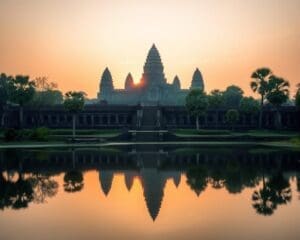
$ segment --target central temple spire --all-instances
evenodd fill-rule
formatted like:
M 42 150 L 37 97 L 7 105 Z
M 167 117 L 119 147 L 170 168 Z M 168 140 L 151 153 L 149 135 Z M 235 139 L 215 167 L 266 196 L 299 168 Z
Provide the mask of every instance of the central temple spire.
M 148 85 L 161 85 L 166 83 L 166 80 L 164 74 L 164 68 L 161 59 L 160 55 L 154 43 L 148 53 L 144 67 L 144 71 L 142 79 L 143 85 L 147 86 Z

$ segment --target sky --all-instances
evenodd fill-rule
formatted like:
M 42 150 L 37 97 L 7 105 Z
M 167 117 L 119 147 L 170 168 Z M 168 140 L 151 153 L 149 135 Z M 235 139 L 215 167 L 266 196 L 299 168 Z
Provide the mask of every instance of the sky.
M 260 67 L 270 67 L 274 73 L 290 81 L 292 95 L 295 91 L 295 85 L 300 82 L 300 0 L 294 0 L 154 0 L 150 1 L 134 0 L 0 0 L 0 71 L 12 75 L 20 74 L 29 75 L 33 78 L 43 76 L 56 83 L 63 92 L 71 90 L 84 90 L 90 98 L 96 97 L 102 72 L 107 67 L 111 70 L 115 88 L 123 88 L 126 75 L 131 72 L 136 83 L 141 78 L 146 57 L 151 45 L 155 43 L 160 53 L 164 66 L 167 81 L 172 82 L 175 75 L 179 76 L 183 88 L 189 88 L 194 70 L 198 67 L 203 75 L 206 91 L 209 92 L 214 89 L 224 90 L 230 84 L 239 85 L 247 95 L 253 95 L 249 86 L 251 72 Z

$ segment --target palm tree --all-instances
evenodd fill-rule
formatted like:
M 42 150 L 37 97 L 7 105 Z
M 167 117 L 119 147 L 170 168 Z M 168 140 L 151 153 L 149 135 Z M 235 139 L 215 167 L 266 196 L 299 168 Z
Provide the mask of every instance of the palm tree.
M 253 204 L 253 206 L 256 210 L 258 214 L 265 215 L 265 216 L 272 215 L 277 207 L 273 200 L 273 194 L 272 190 L 264 185 L 263 188 L 260 189 L 255 191 L 254 192 L 252 196 Z
M 292 197 L 292 192 L 291 190 L 289 181 L 287 180 L 283 177 L 282 173 L 277 173 L 271 178 L 268 184 L 269 188 L 273 191 L 273 200 L 277 205 L 286 204 L 291 201 Z
M 276 108 L 276 126 L 279 127 L 281 126 L 281 116 L 279 110 L 280 105 L 281 105 L 287 101 L 289 96 L 289 82 L 282 78 L 277 77 L 273 75 L 270 77 L 269 84 L 269 90 L 266 97 L 269 102 Z
M 256 213 L 266 216 L 268 216 L 273 214 L 277 207 L 276 203 L 274 201 L 274 194 L 271 188 L 268 183 L 265 179 L 265 171 L 263 166 L 262 171 L 262 188 L 253 192 L 252 197 L 253 204 L 252 205 L 254 209 L 256 209 Z
M 252 88 L 253 92 L 257 92 L 261 97 L 260 104 L 259 125 L 260 129 L 262 126 L 263 106 L 265 99 L 266 96 L 268 92 L 269 87 L 268 84 L 268 79 L 271 75 L 272 73 L 270 69 L 268 68 L 261 68 L 252 73 L 251 78 L 254 80 L 250 82 L 251 90 Z

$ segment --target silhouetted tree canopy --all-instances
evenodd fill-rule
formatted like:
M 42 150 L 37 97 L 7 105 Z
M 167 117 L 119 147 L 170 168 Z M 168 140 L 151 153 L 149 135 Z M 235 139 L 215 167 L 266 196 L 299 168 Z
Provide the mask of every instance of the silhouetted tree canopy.
M 84 106 L 85 100 L 85 93 L 81 92 L 67 92 L 65 95 L 64 104 L 65 108 L 73 114 L 72 118 L 72 126 L 73 138 L 75 137 L 76 121 L 76 114 L 82 110 Z
M 34 95 L 32 99 L 29 104 L 35 107 L 48 106 L 50 106 L 63 103 L 63 94 L 57 88 L 57 84 L 53 82 L 49 82 L 47 77 L 39 77 L 34 80 L 36 90 Z
M 278 107 L 280 106 L 288 100 L 289 92 L 289 82 L 281 78 L 280 78 L 273 75 L 270 77 L 269 84 L 269 90 L 266 97 L 269 102 L 276 108 L 276 126 L 279 127 L 281 126 L 281 116 Z
M 12 89 L 12 79 L 14 79 L 10 76 L 5 75 L 7 74 L 1 73 L 0 76 L 0 107 L 3 107 L 4 104 L 5 106 L 10 99 L 10 93 Z
M 269 180 L 268 185 L 272 191 L 273 192 L 273 196 L 272 197 L 274 202 L 278 205 L 282 204 L 286 204 L 291 201 L 292 197 L 292 194 L 289 181 L 284 178 L 282 174 L 283 173 L 277 173 Z
M 35 91 L 35 85 L 34 81 L 31 81 L 28 76 L 17 75 L 16 77 L 12 79 L 12 84 L 13 84 L 12 88 L 11 95 L 12 102 L 19 104 L 20 106 L 24 106 L 27 103 L 33 98 Z
M 197 129 L 199 129 L 199 116 L 204 116 L 208 107 L 208 98 L 205 92 L 204 92 L 200 89 L 194 89 L 190 91 L 186 98 L 186 107 L 188 111 L 191 115 L 196 117 Z
M 261 98 L 260 103 L 260 107 L 259 126 L 261 129 L 262 125 L 262 109 L 264 104 L 265 98 L 268 92 L 269 88 L 268 84 L 268 80 L 269 78 L 272 74 L 271 70 L 268 68 L 260 68 L 258 69 L 252 73 L 251 78 L 254 80 L 250 82 L 250 86 L 253 91 L 253 92 L 257 92 L 260 96 Z
M 265 216 L 272 215 L 277 207 L 277 206 L 274 202 L 272 196 L 273 194 L 270 188 L 266 186 L 262 187 L 264 188 L 254 191 L 254 192 L 252 196 L 253 203 L 253 207 L 255 208 L 257 213 Z
M 194 167 L 189 169 L 186 174 L 187 178 L 187 183 L 194 192 L 199 196 L 201 192 L 205 190 L 207 186 L 208 182 L 208 173 L 206 168 L 201 166 L 199 167 Z
M 71 172 L 67 172 L 64 177 L 64 190 L 67 192 L 77 192 L 82 190 L 84 186 L 83 177 L 82 173 L 77 171 L 69 171 Z
M 259 102 L 252 97 L 243 97 L 240 103 L 240 107 L 239 108 L 243 113 L 250 114 L 254 114 L 258 112 L 259 112 Z
M 243 98 L 243 90 L 239 87 L 234 85 L 230 85 L 232 86 L 227 87 L 225 91 L 223 93 L 223 98 L 225 106 L 229 108 L 235 108 L 237 109 L 239 107 L 241 99 Z
M 277 77 L 273 75 L 273 76 L 270 77 L 269 84 L 269 90 L 266 97 L 269 102 L 276 107 L 280 106 L 288 100 L 289 92 L 289 82 L 282 78 Z
M 83 109 L 85 100 L 85 93 L 81 92 L 74 92 L 70 91 L 65 94 L 64 105 L 67 110 L 73 113 L 77 113 L 79 112 Z
M 298 89 L 298 90 L 295 97 L 295 103 L 297 107 L 300 107 L 300 89 Z
M 37 107 L 46 106 L 51 106 L 61 104 L 63 103 L 63 94 L 58 90 L 46 90 L 44 91 L 36 91 L 36 92 L 33 98 L 30 103 L 30 105 Z
M 23 118 L 23 106 L 31 101 L 34 96 L 35 92 L 35 85 L 34 81 L 31 81 L 28 76 L 17 75 L 16 77 L 12 79 L 12 89 L 10 93 L 10 97 L 12 102 L 19 104 L 19 119 L 20 125 L 22 128 Z
M 54 180 L 50 178 L 51 177 L 43 174 L 37 173 L 35 174 L 33 174 L 29 179 L 32 185 L 33 191 L 34 200 L 32 200 L 36 203 L 45 203 L 47 198 L 49 198 L 53 197 L 57 194 L 58 190 L 58 183 Z
M 221 108 L 219 107 L 223 106 L 223 92 L 217 89 L 213 90 L 212 90 L 208 96 L 209 107 L 212 108 L 216 109 L 217 108 Z

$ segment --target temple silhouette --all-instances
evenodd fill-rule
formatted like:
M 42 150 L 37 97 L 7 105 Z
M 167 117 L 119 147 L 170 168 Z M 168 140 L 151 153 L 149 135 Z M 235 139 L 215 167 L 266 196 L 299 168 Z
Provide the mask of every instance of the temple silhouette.
M 105 69 L 100 80 L 98 96 L 96 100 L 91 103 L 85 105 L 83 110 L 76 114 L 76 127 L 83 129 L 116 129 L 139 130 L 160 130 L 183 129 L 195 128 L 196 124 L 196 117 L 188 111 L 185 105 L 185 99 L 191 89 L 200 89 L 205 90 L 205 84 L 201 73 L 198 68 L 194 72 L 189 89 L 182 89 L 180 81 L 178 76 L 175 77 L 172 83 L 168 83 L 164 73 L 164 67 L 159 52 L 154 44 L 149 51 L 139 83 L 135 83 L 130 72 L 126 78 L 124 89 L 115 89 L 112 76 L 108 68 Z M 300 127 L 299 116 L 300 112 L 297 107 L 293 106 L 285 105 L 275 108 L 270 105 L 263 106 L 262 127 L 259 123 L 259 112 L 250 114 L 238 107 L 239 115 L 238 122 L 235 123 L 235 129 L 244 130 L 256 129 L 260 127 L 266 129 L 278 129 L 278 125 L 276 120 L 277 110 L 281 113 L 281 127 L 286 130 L 298 130 Z M 52 106 L 24 106 L 22 128 L 35 128 L 39 127 L 56 128 L 72 128 L 72 117 L 69 111 L 61 104 Z M 202 129 L 231 129 L 232 125 L 226 119 L 226 113 L 233 107 L 229 106 L 225 106 L 215 107 L 211 106 L 206 110 L 205 115 L 199 117 L 199 122 Z M 19 119 L 19 106 L 15 105 L 8 105 L 3 118 L 3 128 L 20 128 L 21 126 Z M 0 108 L 0 112 L 5 110 Z
M 144 65 L 144 71 L 139 83 L 135 84 L 131 74 L 129 73 L 125 80 L 125 89 L 115 89 L 114 86 L 112 76 L 108 68 L 105 69 L 101 78 L 99 87 L 98 100 L 107 102 L 109 104 L 120 104 L 135 105 L 139 104 L 148 105 L 184 105 L 185 101 L 185 98 L 191 89 L 199 88 L 204 90 L 204 84 L 202 75 L 198 68 L 195 71 L 191 82 L 190 89 L 181 89 L 181 85 L 179 77 L 176 75 L 172 83 L 167 83 L 167 79 L 165 78 L 164 69 L 159 52 L 154 44 L 149 51 L 149 52 Z

